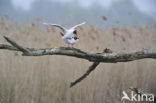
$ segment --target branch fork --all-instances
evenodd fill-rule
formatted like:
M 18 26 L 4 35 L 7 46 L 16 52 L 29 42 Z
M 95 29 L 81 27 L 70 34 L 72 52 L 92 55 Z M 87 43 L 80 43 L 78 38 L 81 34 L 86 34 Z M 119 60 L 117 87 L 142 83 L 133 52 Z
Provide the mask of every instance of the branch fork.
M 83 51 L 79 49 L 75 48 L 66 47 L 52 48 L 46 48 L 42 49 L 28 48 L 21 45 L 17 43 L 13 40 L 6 36 L 3 37 L 7 40 L 7 42 L 11 44 L 12 45 L 0 44 L 0 49 L 8 50 L 13 51 L 19 51 L 23 53 L 22 55 L 25 56 L 36 56 L 53 55 L 64 55 L 73 57 L 87 60 L 93 63 L 83 75 L 79 78 L 73 82 L 72 81 L 70 87 L 72 87 L 83 80 L 84 79 L 101 63 L 109 63 L 126 62 L 131 61 L 148 58 L 155 59 L 156 59 L 156 50 L 153 50 L 143 49 L 139 51 L 131 52 L 118 52 L 112 51 L 112 50 L 107 48 L 101 53 L 95 53 Z

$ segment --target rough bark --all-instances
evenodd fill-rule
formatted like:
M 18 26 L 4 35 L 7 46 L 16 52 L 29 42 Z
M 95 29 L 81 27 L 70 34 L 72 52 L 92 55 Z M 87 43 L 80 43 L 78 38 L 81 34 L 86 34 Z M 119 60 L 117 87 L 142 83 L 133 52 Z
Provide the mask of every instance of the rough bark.
M 83 51 L 79 49 L 75 48 L 66 47 L 54 48 L 50 48 L 38 49 L 25 47 L 17 43 L 13 40 L 8 37 L 4 36 L 4 37 L 7 41 L 7 42 L 11 44 L 12 45 L 0 44 L 0 49 L 8 50 L 13 51 L 19 51 L 23 53 L 22 55 L 25 56 L 36 56 L 53 55 L 63 55 L 70 56 L 87 60 L 93 63 L 85 73 L 79 78 L 70 84 L 71 87 L 78 83 L 87 77 L 99 64 L 100 63 L 109 63 L 126 62 L 131 61 L 148 58 L 152 59 L 156 59 L 156 50 L 152 50 L 144 49 L 138 51 L 132 52 L 115 52 L 111 50 L 106 48 L 103 52 L 99 53 L 89 52 Z
M 154 50 L 143 49 L 138 51 L 132 52 L 108 52 L 96 53 L 83 51 L 79 49 L 67 47 L 53 48 L 38 49 L 32 48 L 27 48 L 16 43 L 16 42 L 5 36 L 4 38 L 13 46 L 2 44 L 0 44 L 0 49 L 14 50 L 19 51 L 23 53 L 23 56 L 36 56 L 53 55 L 63 55 L 70 56 L 74 57 L 88 60 L 92 62 L 101 62 L 110 63 L 125 62 L 132 61 L 136 60 L 143 59 L 147 58 L 156 59 L 156 51 Z M 107 49 L 107 51 L 109 50 L 111 49 Z

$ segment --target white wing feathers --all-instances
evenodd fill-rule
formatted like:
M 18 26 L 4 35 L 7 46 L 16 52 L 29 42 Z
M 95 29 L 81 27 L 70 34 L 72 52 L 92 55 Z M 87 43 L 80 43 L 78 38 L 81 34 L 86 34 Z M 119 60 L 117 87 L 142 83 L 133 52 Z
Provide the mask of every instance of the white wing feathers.
M 74 26 L 69 29 L 67 29 L 64 27 L 58 24 L 54 24 L 42 23 L 45 25 L 54 26 L 60 28 L 63 32 L 64 36 L 62 37 L 63 39 L 67 38 L 71 38 L 74 37 L 74 33 L 73 33 L 77 27 L 84 25 L 86 22 L 83 22 L 79 24 Z
M 85 22 L 81 22 L 83 23 L 78 24 L 73 27 L 74 29 L 87 23 Z
M 58 24 L 54 24 L 42 23 L 45 25 L 54 26 L 59 28 L 65 33 L 66 32 L 66 28 Z

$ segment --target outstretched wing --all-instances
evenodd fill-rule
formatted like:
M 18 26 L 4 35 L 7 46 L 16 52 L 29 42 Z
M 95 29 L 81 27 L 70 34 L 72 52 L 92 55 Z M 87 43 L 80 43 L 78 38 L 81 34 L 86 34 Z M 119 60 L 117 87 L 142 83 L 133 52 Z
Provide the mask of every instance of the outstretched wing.
M 73 28 L 75 29 L 76 28 L 85 24 L 87 23 L 85 22 L 83 22 L 79 24 L 74 26 Z
M 42 23 L 45 25 L 54 26 L 59 28 L 65 33 L 66 32 L 66 28 L 58 24 L 54 24 Z

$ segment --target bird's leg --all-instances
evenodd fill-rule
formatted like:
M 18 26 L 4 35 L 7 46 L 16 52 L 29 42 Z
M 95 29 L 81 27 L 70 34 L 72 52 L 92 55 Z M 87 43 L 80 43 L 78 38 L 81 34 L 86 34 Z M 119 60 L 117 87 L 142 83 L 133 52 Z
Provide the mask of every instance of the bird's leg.
M 68 45 L 68 49 L 70 47 L 69 43 Z
M 72 48 L 72 44 L 68 44 L 70 45 L 70 48 Z
M 71 44 L 72 49 L 73 48 L 73 44 Z

